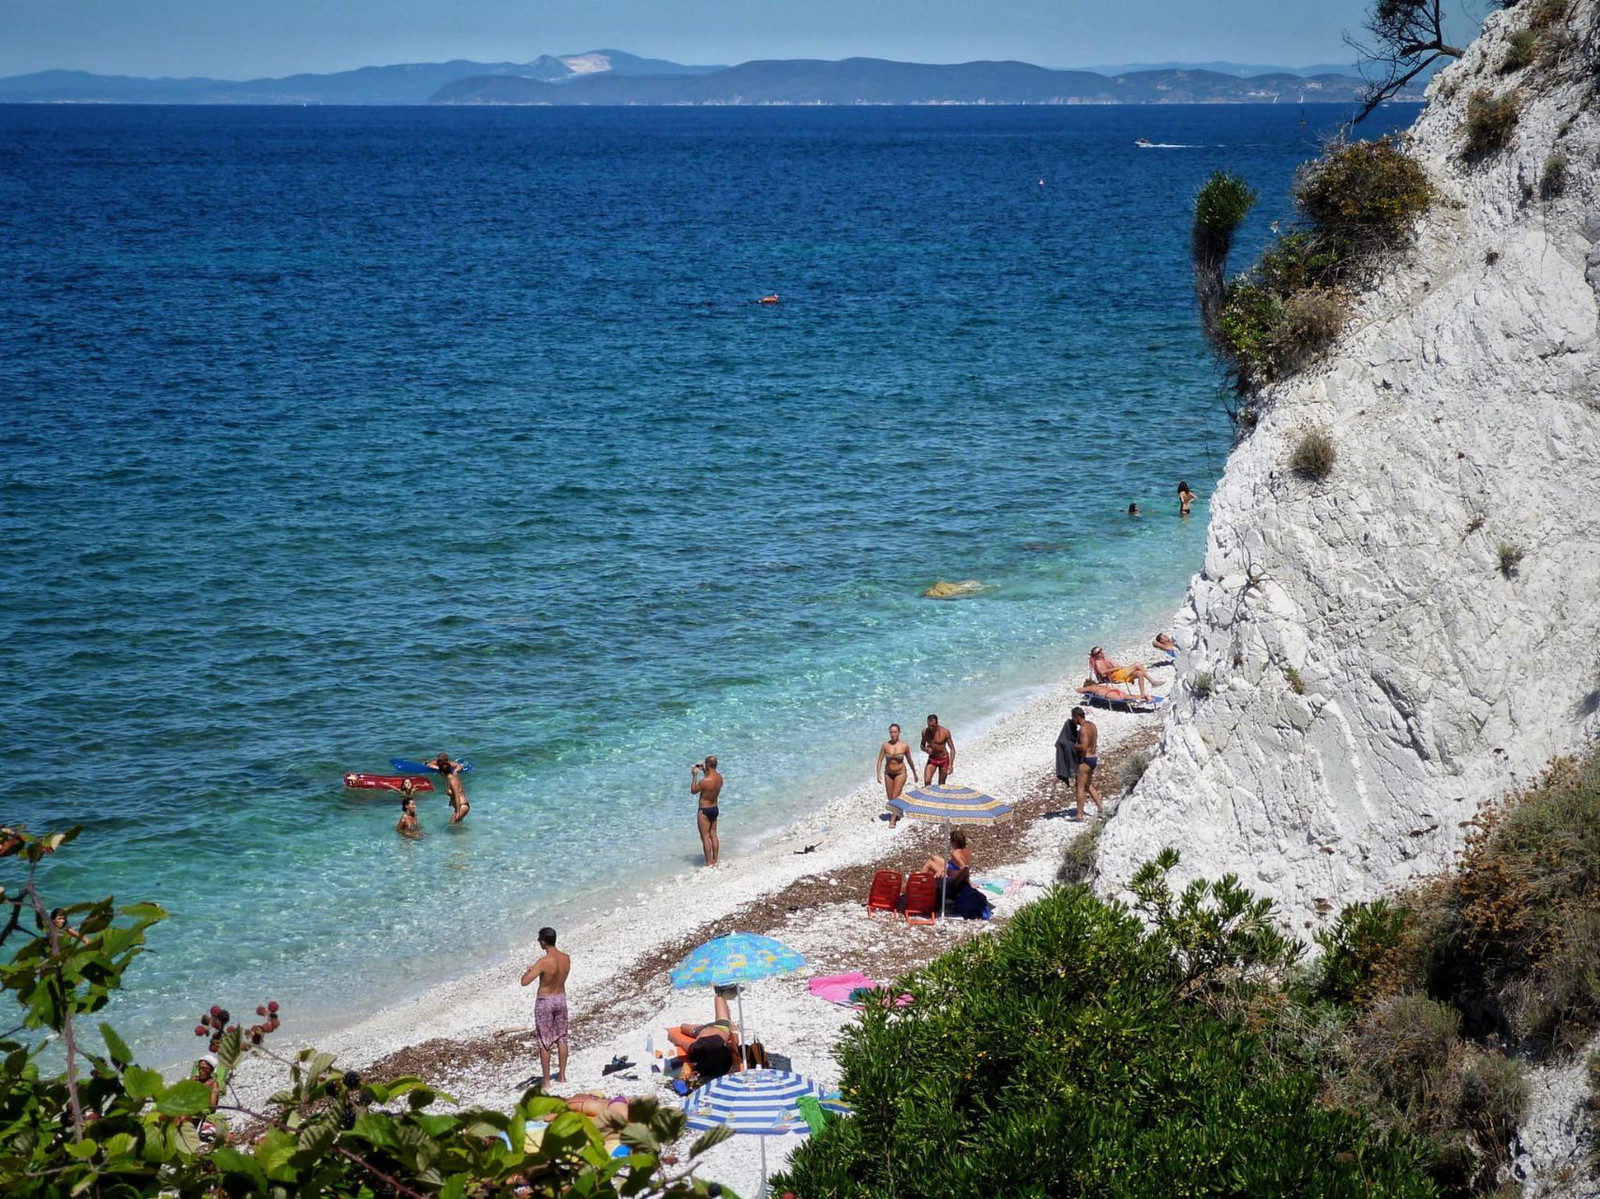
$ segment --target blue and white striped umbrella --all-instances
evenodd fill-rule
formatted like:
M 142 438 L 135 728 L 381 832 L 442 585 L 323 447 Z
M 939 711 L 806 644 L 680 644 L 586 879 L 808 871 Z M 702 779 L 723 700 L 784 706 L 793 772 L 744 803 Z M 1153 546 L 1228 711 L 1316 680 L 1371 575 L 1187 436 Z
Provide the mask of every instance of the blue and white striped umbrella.
M 889 801 L 889 805 L 900 810 L 904 816 L 917 819 L 970 823 L 1008 820 L 1014 812 L 1011 805 L 971 787 L 929 784 L 914 788 Z
M 762 1135 L 806 1134 L 809 1129 L 798 1107 L 798 1100 L 807 1095 L 823 1100 L 823 1090 L 818 1084 L 804 1075 L 770 1069 L 756 1069 L 715 1078 L 690 1093 L 683 1103 L 690 1127 L 703 1131 L 725 1124 L 735 1132 Z
M 692 1092 L 683 1101 L 689 1127 L 703 1132 L 725 1125 L 735 1132 L 763 1136 L 796 1134 L 805 1136 L 810 1130 L 798 1106 L 804 1096 L 816 1097 L 827 1111 L 837 1114 L 850 1110 L 839 1098 L 826 1096 L 819 1084 L 804 1075 L 770 1069 L 757 1069 L 715 1078 Z M 767 1171 L 764 1139 L 761 1143 L 761 1194 L 765 1196 Z

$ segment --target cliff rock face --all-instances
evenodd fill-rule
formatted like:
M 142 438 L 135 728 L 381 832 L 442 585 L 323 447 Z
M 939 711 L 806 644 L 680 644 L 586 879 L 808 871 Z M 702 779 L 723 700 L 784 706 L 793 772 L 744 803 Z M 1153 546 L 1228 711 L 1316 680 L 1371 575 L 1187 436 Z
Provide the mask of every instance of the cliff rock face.
M 1533 19 L 1536 0 L 1493 14 L 1467 56 L 1436 77 L 1410 143 L 1440 193 L 1411 250 L 1366 297 L 1330 358 L 1264 396 L 1260 425 L 1235 449 L 1212 503 L 1208 550 L 1173 630 L 1182 651 L 1157 758 L 1103 835 L 1099 867 L 1113 890 L 1162 845 L 1180 848 L 1184 876 L 1236 872 L 1251 889 L 1273 896 L 1300 937 L 1329 913 L 1445 865 L 1462 846 L 1467 822 L 1482 802 L 1536 777 L 1551 757 L 1580 748 L 1600 724 L 1600 13 L 1600 0 L 1575 0 L 1530 67 L 1503 72 L 1511 35 Z M 1517 127 L 1504 149 L 1474 158 L 1463 154 L 1469 99 L 1477 92 L 1520 93 Z M 1326 481 L 1305 481 L 1286 466 L 1295 443 L 1314 426 L 1330 432 L 1338 457 Z M 1565 191 L 1541 187 L 1555 155 L 1566 155 Z

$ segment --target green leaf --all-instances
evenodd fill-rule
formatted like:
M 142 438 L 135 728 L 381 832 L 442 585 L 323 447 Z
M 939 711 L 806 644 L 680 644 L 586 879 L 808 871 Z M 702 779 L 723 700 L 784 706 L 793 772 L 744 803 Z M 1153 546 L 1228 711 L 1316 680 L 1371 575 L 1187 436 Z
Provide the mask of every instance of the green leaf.
M 101 1147 L 97 1142 L 86 1140 L 82 1141 L 68 1141 L 63 1146 L 64 1151 L 72 1157 L 85 1160 L 92 1158 L 100 1151 Z
M 735 1134 L 728 1125 L 719 1125 L 703 1133 L 693 1144 L 690 1149 L 690 1158 L 697 1157 L 703 1153 L 729 1139 Z
M 368 1112 L 358 1117 L 351 1130 L 351 1134 L 364 1140 L 379 1148 L 394 1149 L 399 1146 L 395 1136 L 393 1118 L 385 1114 Z
M 123 1077 L 124 1087 L 129 1097 L 135 1100 L 146 1100 L 160 1093 L 165 1084 L 162 1075 L 157 1071 L 137 1066 L 129 1066 Z
M 236 1027 L 224 1033 L 218 1044 L 216 1055 L 220 1081 L 224 1081 L 227 1074 L 231 1073 L 236 1066 L 242 1050 L 242 1042 L 241 1033 Z
M 108 1023 L 102 1022 L 99 1027 L 103 1041 L 113 1062 L 120 1068 L 127 1066 L 133 1061 L 131 1052 L 123 1040 Z
M 157 1102 L 156 1109 L 159 1113 L 169 1116 L 191 1116 L 209 1112 L 212 1104 L 211 1093 L 208 1087 L 196 1080 L 184 1080 L 173 1085 L 163 1093 Z
M 439 1193 L 439 1199 L 464 1199 L 468 1179 L 465 1174 L 455 1174 L 448 1178 Z

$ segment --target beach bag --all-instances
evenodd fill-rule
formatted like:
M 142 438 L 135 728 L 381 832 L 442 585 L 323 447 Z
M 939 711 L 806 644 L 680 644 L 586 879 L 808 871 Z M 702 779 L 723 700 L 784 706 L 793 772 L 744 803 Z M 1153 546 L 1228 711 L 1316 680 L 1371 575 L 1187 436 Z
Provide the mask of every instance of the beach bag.
M 766 1051 L 761 1041 L 755 1040 L 741 1047 L 745 1069 L 769 1068 L 769 1059 Z

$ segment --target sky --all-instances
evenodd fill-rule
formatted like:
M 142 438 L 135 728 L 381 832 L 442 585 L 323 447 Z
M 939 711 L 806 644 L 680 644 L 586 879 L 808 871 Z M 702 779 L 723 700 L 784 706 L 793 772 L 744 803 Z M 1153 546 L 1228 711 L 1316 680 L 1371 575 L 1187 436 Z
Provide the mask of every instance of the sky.
M 541 54 L 567 54 L 602 48 L 689 63 L 733 64 L 759 58 L 839 58 L 865 56 L 922 62 L 1016 59 L 1051 67 L 1215 60 L 1295 66 L 1354 61 L 1340 34 L 1360 32 L 1365 0 L 904 0 L 0 0 L 0 77 L 59 67 L 112 74 L 240 79 L 460 58 L 484 62 L 525 62 Z

